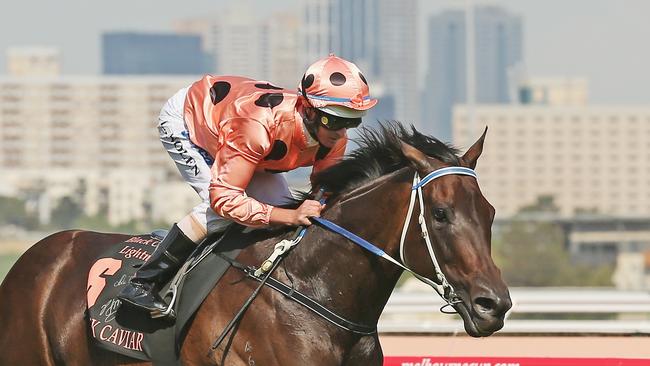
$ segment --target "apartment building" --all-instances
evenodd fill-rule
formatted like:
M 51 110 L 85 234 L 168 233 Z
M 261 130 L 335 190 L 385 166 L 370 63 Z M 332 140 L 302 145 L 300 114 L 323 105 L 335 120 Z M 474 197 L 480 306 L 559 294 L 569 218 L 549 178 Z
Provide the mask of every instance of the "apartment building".
M 170 96 L 178 90 L 194 81 L 198 76 L 161 77 L 75 76 L 34 77 L 0 76 L 0 188 L 3 193 L 30 198 L 37 202 L 41 218 L 46 222 L 50 211 L 63 196 L 80 197 L 86 211 L 89 215 L 105 209 L 111 222 L 116 224 L 146 217 L 151 206 L 152 187 L 179 179 L 176 169 L 159 142 L 156 127 L 158 113 Z M 176 197 L 165 197 L 167 201 Z
M 578 212 L 583 212 L 622 217 L 650 217 L 650 106 L 636 106 L 558 105 L 554 106 L 534 105 L 481 105 L 474 107 L 475 121 L 471 127 L 467 106 L 457 106 L 454 111 L 453 122 L 453 143 L 462 148 L 466 148 L 478 138 L 485 127 L 489 128 L 482 156 L 478 163 L 477 170 L 482 190 L 497 210 L 497 215 L 502 218 L 512 216 L 525 206 L 534 204 L 540 196 L 552 196 L 562 216 L 569 217 Z

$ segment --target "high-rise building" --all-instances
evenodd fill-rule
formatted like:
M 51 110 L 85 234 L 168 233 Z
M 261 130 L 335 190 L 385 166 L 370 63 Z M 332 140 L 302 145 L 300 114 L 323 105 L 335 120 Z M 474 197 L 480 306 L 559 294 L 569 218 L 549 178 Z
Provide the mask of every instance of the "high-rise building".
M 274 14 L 264 19 L 257 19 L 252 4 L 248 1 L 242 1 L 224 9 L 219 17 L 186 19 L 175 23 L 174 27 L 177 32 L 200 34 L 203 39 L 204 50 L 214 56 L 214 62 L 210 73 L 215 74 L 240 75 L 256 79 L 267 80 L 287 88 L 293 88 L 297 85 L 304 71 L 300 63 L 298 48 L 298 32 L 299 22 L 295 15 L 287 13 Z
M 210 56 L 203 52 L 201 45 L 201 39 L 199 35 L 187 35 L 148 33 L 112 32 L 103 34 L 102 43 L 103 73 L 107 75 L 201 75 L 210 70 L 211 62 Z
M 7 64 L 8 74 L 14 76 L 32 76 L 36 77 L 49 76 L 56 76 L 60 74 L 61 68 L 60 52 L 57 48 L 49 47 L 12 47 L 7 50 Z
M 395 1 L 391 0 L 378 0 L 378 21 L 381 26 L 378 31 L 379 63 L 380 72 L 379 77 L 387 94 L 392 96 L 394 103 L 395 118 L 406 123 L 413 123 L 416 127 L 421 126 L 417 71 L 418 67 L 418 38 L 417 34 L 418 0 Z
M 428 59 L 427 71 L 423 93 L 422 118 L 424 130 L 444 140 L 451 139 L 451 116 L 453 105 L 467 102 L 467 53 L 465 11 L 449 10 L 430 18 L 428 25 Z M 482 7 L 474 9 L 474 49 L 475 102 L 480 103 L 511 103 L 510 73 L 523 61 L 522 29 L 521 17 L 512 15 L 502 8 L 490 6 Z
M 378 40 L 380 36 L 379 31 L 379 8 L 376 0 L 354 0 L 342 1 L 332 1 L 331 37 L 331 49 L 342 57 L 354 61 L 370 78 L 379 74 L 380 66 Z
M 284 13 L 285 14 L 274 14 L 268 23 L 268 42 L 270 47 L 268 51 L 268 60 L 269 58 L 268 74 L 263 78 L 283 87 L 290 89 L 296 89 L 298 84 L 302 77 L 304 72 L 299 60 L 298 53 L 299 35 L 298 37 L 299 21 L 296 15 Z
M 376 93 L 381 90 L 392 102 L 393 117 L 402 121 L 417 124 L 419 115 L 417 84 L 417 0 L 396 1 L 382 0 L 308 0 L 303 3 L 302 17 L 304 24 L 301 33 L 301 50 L 303 67 L 316 60 L 333 53 L 354 62 L 364 71 L 371 86 L 371 93 L 378 98 L 383 96 Z M 380 84 L 381 88 L 375 88 L 374 84 Z
M 308 0 L 301 2 L 301 16 L 302 22 L 299 45 L 300 61 L 301 68 L 305 70 L 310 64 L 319 59 L 325 57 L 330 53 L 339 51 L 333 47 L 333 42 L 332 27 L 335 22 L 333 8 L 338 0 Z
M 521 104 L 546 105 L 552 106 L 567 105 L 583 105 L 587 104 L 588 98 L 588 81 L 583 78 L 530 78 L 519 83 L 516 89 L 517 97 L 517 102 Z
M 212 44 L 209 50 L 215 55 L 217 74 L 242 75 L 258 79 L 264 79 L 268 74 L 268 36 L 266 24 L 262 24 L 256 19 L 250 2 L 237 2 L 224 10 L 224 16 L 218 17 L 219 21 L 212 23 L 210 28 Z

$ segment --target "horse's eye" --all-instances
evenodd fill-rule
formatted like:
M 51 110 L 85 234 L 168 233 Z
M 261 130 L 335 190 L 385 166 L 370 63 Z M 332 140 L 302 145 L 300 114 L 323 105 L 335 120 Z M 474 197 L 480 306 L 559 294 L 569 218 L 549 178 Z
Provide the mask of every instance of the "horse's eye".
M 433 216 L 436 221 L 442 223 L 448 222 L 448 220 L 447 215 L 445 210 L 440 208 L 437 208 L 433 210 Z

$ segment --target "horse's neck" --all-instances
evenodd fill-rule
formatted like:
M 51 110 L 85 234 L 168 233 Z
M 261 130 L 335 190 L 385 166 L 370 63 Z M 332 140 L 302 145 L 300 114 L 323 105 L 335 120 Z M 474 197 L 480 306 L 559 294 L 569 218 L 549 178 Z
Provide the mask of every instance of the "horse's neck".
M 315 296 L 327 306 L 352 320 L 368 324 L 375 324 L 379 317 L 402 271 L 396 266 L 334 233 L 322 234 L 319 243 L 303 243 L 314 247 L 304 260 L 319 263 L 314 270 L 304 274 L 309 277 L 308 284 L 316 291 Z M 393 175 L 336 204 L 323 216 L 369 241 L 393 257 L 399 257 L 399 239 L 409 196 L 410 181 L 406 179 L 407 171 Z

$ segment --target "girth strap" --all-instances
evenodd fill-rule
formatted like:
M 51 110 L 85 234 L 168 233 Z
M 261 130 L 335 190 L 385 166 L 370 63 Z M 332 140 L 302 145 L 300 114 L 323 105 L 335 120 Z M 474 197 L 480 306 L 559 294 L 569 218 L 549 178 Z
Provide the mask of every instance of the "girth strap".
M 311 298 L 292 287 L 285 284 L 269 276 L 265 285 L 281 293 L 285 296 L 307 308 L 334 325 L 345 330 L 362 335 L 372 335 L 377 333 L 377 329 L 376 325 L 372 326 L 368 326 L 350 321 L 331 311 Z M 244 272 L 249 277 L 261 283 L 262 277 L 255 276 L 256 268 L 248 266 L 219 254 L 225 260 L 229 261 L 232 266 Z

